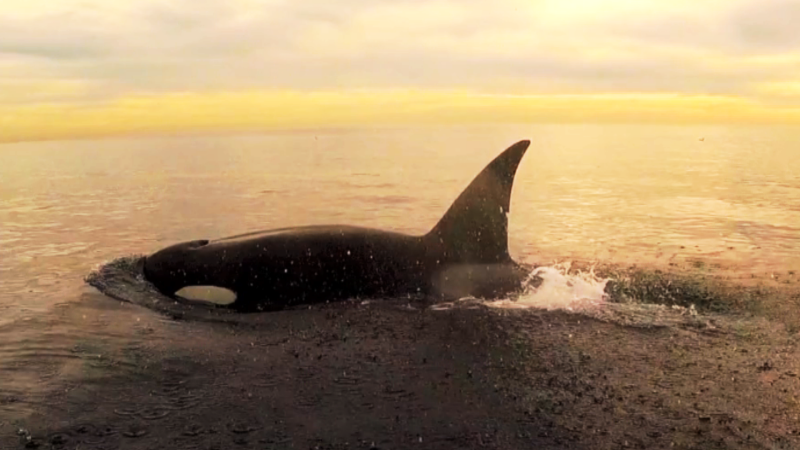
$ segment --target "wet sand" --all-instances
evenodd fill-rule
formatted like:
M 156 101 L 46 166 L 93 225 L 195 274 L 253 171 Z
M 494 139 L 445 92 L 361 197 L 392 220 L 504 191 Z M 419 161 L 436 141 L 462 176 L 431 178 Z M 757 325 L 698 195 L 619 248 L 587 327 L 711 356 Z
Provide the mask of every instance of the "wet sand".
M 51 391 L 27 418 L 0 423 L 0 448 L 112 449 L 345 448 L 615 449 L 624 448 L 721 449 L 800 448 L 800 357 L 797 334 L 764 319 L 730 317 L 715 327 L 626 327 L 564 312 L 494 310 L 481 305 L 434 312 L 423 304 L 394 301 L 382 303 L 343 303 L 254 315 L 228 323 L 178 321 L 173 328 L 141 328 L 152 335 L 145 343 L 95 358 L 87 356 L 79 373 L 64 376 L 62 388 Z

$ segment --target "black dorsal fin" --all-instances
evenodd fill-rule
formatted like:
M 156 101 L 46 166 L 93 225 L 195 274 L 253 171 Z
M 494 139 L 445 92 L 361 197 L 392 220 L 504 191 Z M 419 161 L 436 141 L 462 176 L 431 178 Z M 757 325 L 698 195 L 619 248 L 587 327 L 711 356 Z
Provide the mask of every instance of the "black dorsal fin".
M 426 239 L 436 240 L 443 246 L 448 260 L 454 262 L 483 263 L 505 262 L 511 259 L 508 250 L 508 214 L 510 207 L 510 196 L 517 168 L 529 145 L 530 140 L 522 140 L 509 147 L 484 168 L 455 201 L 433 229 L 426 235 Z

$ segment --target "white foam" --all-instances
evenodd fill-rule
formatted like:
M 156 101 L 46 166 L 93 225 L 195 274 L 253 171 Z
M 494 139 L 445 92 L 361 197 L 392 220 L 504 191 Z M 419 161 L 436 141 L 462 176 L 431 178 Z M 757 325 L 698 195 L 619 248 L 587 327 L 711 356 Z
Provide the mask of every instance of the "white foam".
M 571 263 L 566 263 L 539 267 L 532 271 L 527 282 L 525 291 L 515 300 L 502 300 L 486 302 L 488 306 L 499 308 L 534 308 L 550 310 L 561 309 L 571 311 L 578 311 L 600 306 L 605 303 L 607 299 L 604 290 L 609 279 L 598 278 L 591 269 L 589 272 L 578 271 L 570 274 Z M 531 281 L 536 277 L 542 278 L 542 283 L 537 287 L 533 287 Z

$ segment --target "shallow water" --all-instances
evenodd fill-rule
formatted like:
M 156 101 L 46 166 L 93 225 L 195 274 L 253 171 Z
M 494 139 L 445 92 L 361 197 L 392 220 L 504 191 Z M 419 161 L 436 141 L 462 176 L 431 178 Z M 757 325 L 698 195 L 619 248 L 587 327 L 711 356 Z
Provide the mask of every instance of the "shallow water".
M 263 135 L 137 138 L 7 144 L 0 146 L 0 382 L 0 423 L 21 416 L 45 397 L 37 398 L 70 374 L 78 379 L 107 370 L 109 364 L 134 364 L 134 352 L 154 342 L 191 337 L 191 324 L 172 322 L 149 310 L 112 300 L 84 283 L 83 278 L 97 265 L 128 254 L 147 253 L 176 241 L 219 237 L 275 227 L 310 224 L 347 223 L 414 233 L 426 233 L 465 186 L 496 154 L 518 139 L 531 138 L 532 145 L 517 174 L 511 205 L 510 248 L 515 259 L 535 263 L 574 259 L 662 264 L 694 257 L 743 270 L 790 270 L 800 268 L 800 129 L 775 127 L 550 126 L 395 129 Z

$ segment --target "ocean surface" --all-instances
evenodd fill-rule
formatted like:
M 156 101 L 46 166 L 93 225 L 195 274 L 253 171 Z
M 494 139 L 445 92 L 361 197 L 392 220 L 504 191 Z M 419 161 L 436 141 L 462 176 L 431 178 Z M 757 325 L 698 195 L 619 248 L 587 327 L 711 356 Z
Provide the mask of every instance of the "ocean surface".
M 415 233 L 427 232 L 477 173 L 507 146 L 523 138 L 533 142 L 519 169 L 512 195 L 509 242 L 514 259 L 540 264 L 575 260 L 665 266 L 676 261 L 698 260 L 732 271 L 800 270 L 800 128 L 721 126 L 522 125 L 404 128 L 239 135 L 128 138 L 1 144 L 0 154 L 0 425 L 14 422 L 46 399 L 46 392 L 67 378 L 75 380 L 110 369 L 102 363 L 104 357 L 155 339 L 192 337 L 187 324 L 172 322 L 151 311 L 108 298 L 84 283 L 84 277 L 100 264 L 127 255 L 148 253 L 178 241 L 218 237 L 283 226 L 344 223 Z

